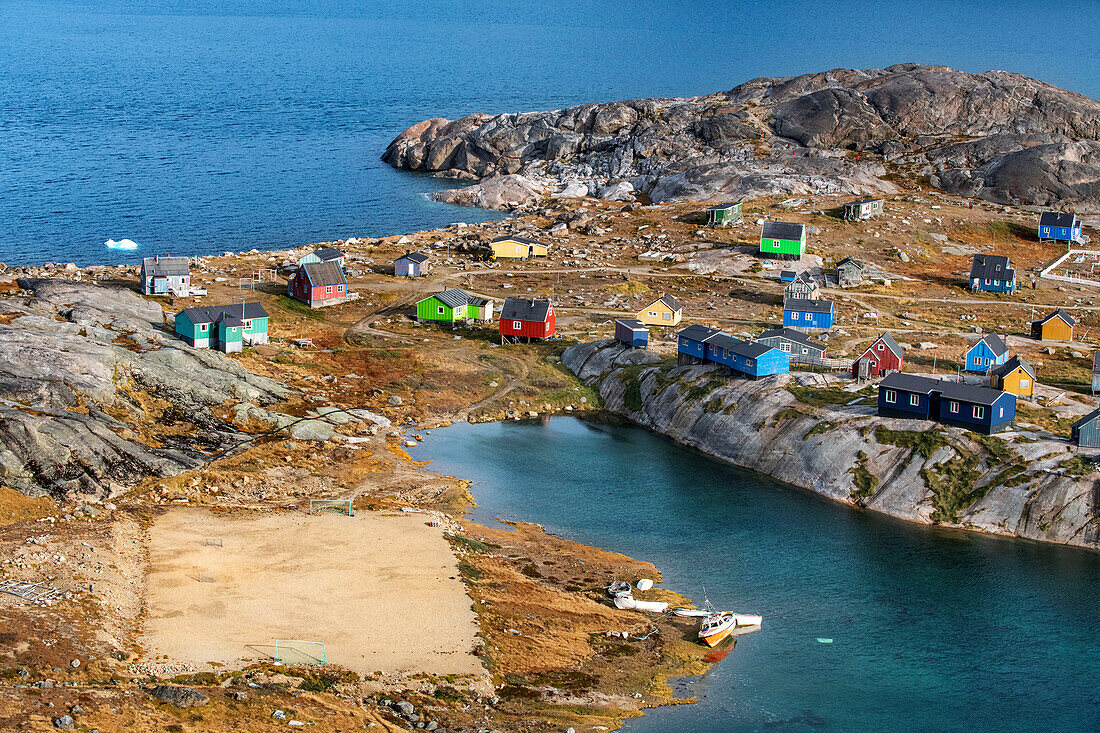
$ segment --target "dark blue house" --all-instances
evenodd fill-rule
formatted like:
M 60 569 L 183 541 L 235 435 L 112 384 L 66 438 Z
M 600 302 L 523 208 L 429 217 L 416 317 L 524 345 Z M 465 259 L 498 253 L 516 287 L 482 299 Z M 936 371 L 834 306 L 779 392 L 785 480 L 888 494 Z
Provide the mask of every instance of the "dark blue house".
M 623 318 L 615 320 L 615 338 L 621 343 L 632 348 L 646 348 L 648 341 L 648 337 L 649 329 L 640 320 L 634 319 Z
M 976 254 L 973 258 L 969 281 L 969 287 L 972 292 L 982 291 L 987 292 L 1010 293 L 1015 291 L 1017 284 L 1015 270 L 1011 267 L 1007 256 Z
M 1058 241 L 1072 243 L 1085 244 L 1089 240 L 1082 234 L 1082 223 L 1074 214 L 1049 211 L 1044 211 L 1040 217 L 1038 232 L 1038 238 L 1040 242 L 1047 241 Z
M 693 325 L 681 330 L 678 334 L 678 364 L 699 364 L 705 361 L 706 352 L 704 342 L 711 336 L 720 333 L 718 330 L 699 325 Z
M 1015 416 L 1016 396 L 999 390 L 895 372 L 880 382 L 878 394 L 878 414 L 883 417 L 935 420 L 941 423 L 989 434 L 1011 427 Z
M 718 333 L 707 338 L 704 345 L 706 350 L 706 361 L 723 365 L 737 373 L 754 378 L 790 372 L 790 356 L 784 352 L 762 344 L 740 340 L 723 333 Z
M 1009 357 L 1008 348 L 1002 339 L 996 334 L 986 334 L 973 346 L 967 351 L 964 370 L 972 372 L 986 373 L 992 368 L 1005 363 Z
M 828 329 L 833 326 L 834 318 L 834 302 L 823 300 L 793 299 L 785 299 L 783 323 L 784 327 L 819 329 Z

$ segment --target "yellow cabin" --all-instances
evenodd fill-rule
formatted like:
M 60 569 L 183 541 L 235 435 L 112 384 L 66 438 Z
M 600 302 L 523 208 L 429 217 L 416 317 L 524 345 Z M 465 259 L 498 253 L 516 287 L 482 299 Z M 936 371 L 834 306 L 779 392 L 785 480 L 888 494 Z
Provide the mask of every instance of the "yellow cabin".
M 1075 323 L 1075 319 L 1062 309 L 1058 309 L 1044 318 L 1031 322 L 1031 337 L 1038 340 L 1071 341 L 1073 337 L 1073 330 Z
M 527 259 L 534 256 L 547 256 L 549 247 L 543 243 L 523 237 L 509 236 L 503 236 L 492 240 L 489 245 L 495 259 Z
M 1034 367 L 1028 362 L 1017 356 L 1013 356 L 1004 364 L 996 367 L 990 371 L 990 386 L 1018 396 L 1030 397 L 1034 395 L 1036 379 Z
M 636 314 L 636 318 L 646 325 L 665 326 L 673 326 L 680 323 L 682 316 L 682 306 L 676 298 L 670 295 L 663 295 L 648 305 Z

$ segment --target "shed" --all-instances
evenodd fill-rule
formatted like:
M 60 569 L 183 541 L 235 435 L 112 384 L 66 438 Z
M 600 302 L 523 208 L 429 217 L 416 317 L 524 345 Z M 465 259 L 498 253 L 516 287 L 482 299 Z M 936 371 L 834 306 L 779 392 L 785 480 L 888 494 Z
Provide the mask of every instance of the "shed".
M 641 321 L 636 319 L 621 318 L 615 320 L 615 337 L 617 341 L 631 348 L 646 348 L 648 344 L 648 339 L 649 329 Z
M 985 292 L 1008 293 L 1014 292 L 1017 286 L 1015 270 L 1011 267 L 1008 256 L 977 254 L 973 256 L 969 280 L 969 287 L 972 292 Z
M 904 363 L 904 351 L 889 333 L 884 332 L 872 342 L 868 348 L 853 363 L 853 376 L 862 379 L 886 375 L 902 371 Z
M 727 226 L 741 220 L 742 216 L 742 204 L 730 202 L 709 207 L 706 212 L 708 226 Z
M 1060 308 L 1041 319 L 1031 322 L 1031 338 L 1044 341 L 1050 340 L 1061 341 L 1071 341 L 1073 337 L 1073 329 L 1075 325 L 1075 319 L 1064 310 Z
M 1015 395 L 1029 397 L 1033 395 L 1036 383 L 1036 373 L 1034 367 L 1027 361 L 1017 355 L 990 370 L 990 387 L 1008 392 Z
M 499 324 L 499 331 L 503 339 L 517 340 L 522 337 L 542 339 L 551 337 L 555 334 L 556 318 L 552 304 L 549 300 L 537 300 L 513 298 L 506 298 L 501 309 Z
M 158 256 L 143 258 L 140 270 L 141 286 L 142 293 L 147 295 L 175 293 L 183 295 L 190 295 L 190 284 L 189 257 Z
M 861 200 L 845 203 L 843 206 L 843 219 L 850 221 L 862 221 L 882 214 L 884 209 L 884 199 L 867 198 Z
M 1081 447 L 1089 447 L 1096 448 L 1100 447 L 1100 408 L 1089 413 L 1071 425 L 1071 441 Z
M 781 270 L 779 278 L 781 282 L 792 282 L 797 276 L 797 272 L 793 270 Z
M 805 225 L 798 223 L 771 221 L 765 221 L 762 227 L 760 246 L 760 254 L 771 257 L 799 259 L 805 253 L 806 235 Z
M 635 317 L 646 325 L 656 325 L 671 326 L 678 325 L 682 318 L 683 305 L 673 296 L 664 294 L 640 310 Z
M 966 353 L 964 370 L 969 372 L 986 373 L 993 367 L 1004 364 L 1008 359 L 1008 348 L 1003 339 L 995 333 L 983 335 Z
M 1086 244 L 1090 239 L 1082 233 L 1082 223 L 1074 214 L 1065 212 L 1043 211 L 1040 216 L 1037 234 L 1040 242 L 1050 241 L 1082 244 Z
M 785 299 L 783 325 L 787 327 L 809 329 L 828 329 L 832 327 L 834 322 L 834 302 L 825 300 L 801 299 Z
M 425 253 L 407 251 L 405 254 L 397 258 L 394 263 L 394 276 L 415 277 L 420 277 L 425 275 L 430 271 L 429 255 Z
M 839 286 L 842 288 L 857 286 L 861 283 L 864 269 L 864 265 L 859 261 L 850 257 L 846 257 L 836 264 L 836 273 Z

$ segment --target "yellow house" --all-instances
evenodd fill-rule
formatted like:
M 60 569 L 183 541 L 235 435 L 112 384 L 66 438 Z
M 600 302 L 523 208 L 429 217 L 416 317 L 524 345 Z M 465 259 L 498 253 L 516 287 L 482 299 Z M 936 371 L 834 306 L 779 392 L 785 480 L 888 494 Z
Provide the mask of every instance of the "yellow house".
M 526 259 L 533 256 L 547 256 L 549 247 L 545 244 L 528 238 L 513 236 L 504 236 L 493 239 L 489 245 L 495 259 Z
M 1073 329 L 1075 325 L 1075 319 L 1065 311 L 1059 308 L 1044 318 L 1031 322 L 1031 338 L 1039 340 L 1071 341 L 1073 337 Z
M 680 323 L 682 316 L 682 305 L 676 298 L 670 295 L 663 295 L 645 307 L 635 315 L 644 325 L 673 326 Z
M 1036 379 L 1035 371 L 1032 365 L 1018 356 L 1013 356 L 1006 363 L 995 368 L 990 373 L 990 386 L 1018 396 L 1033 397 Z

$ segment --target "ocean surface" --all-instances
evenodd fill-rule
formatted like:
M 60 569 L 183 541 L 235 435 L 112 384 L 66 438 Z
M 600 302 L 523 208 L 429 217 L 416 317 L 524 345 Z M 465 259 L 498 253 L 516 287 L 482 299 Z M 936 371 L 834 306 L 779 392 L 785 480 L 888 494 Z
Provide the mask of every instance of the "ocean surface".
M 418 460 L 435 459 L 426 469 L 473 480 L 474 520 L 490 524 L 496 517 L 538 522 L 552 533 L 656 563 L 667 586 L 701 601 L 703 587 L 716 607 L 764 615 L 762 630 L 740 638 L 733 652 L 691 689 L 702 698 L 698 704 L 656 710 L 626 724 L 627 733 L 690 731 L 1097 731 L 1100 718 L 1100 553 L 914 525 L 858 510 L 728 467 L 637 427 L 609 425 L 561 417 L 538 422 L 463 424 L 433 431 L 411 454 Z
M 997 68 L 1017 71 L 1100 98 L 1100 46 L 1092 38 L 1100 24 L 1100 2 L 1023 0 L 899 3 L 823 0 L 788 0 L 777 2 L 651 0 L 424 0 L 221 0 L 0 0 L 0 261 L 15 265 L 70 260 L 81 264 L 135 262 L 145 253 L 193 255 L 294 246 L 355 236 L 379 236 L 498 216 L 429 202 L 423 195 L 448 183 L 393 170 L 378 160 L 388 142 L 409 125 L 429 117 L 559 108 L 577 103 L 658 96 L 687 96 L 722 90 L 754 77 L 787 75 L 840 67 L 880 67 L 904 61 L 942 63 L 973 72 Z M 136 240 L 142 248 L 134 253 L 103 249 L 107 238 Z

